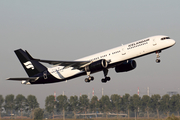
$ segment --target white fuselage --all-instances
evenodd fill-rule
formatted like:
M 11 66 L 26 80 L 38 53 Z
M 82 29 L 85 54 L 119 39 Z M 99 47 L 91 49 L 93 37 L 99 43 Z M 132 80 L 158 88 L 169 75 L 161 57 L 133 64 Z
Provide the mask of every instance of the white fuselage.
M 77 61 L 96 61 L 101 59 L 105 59 L 111 62 L 108 64 L 115 64 L 120 62 L 142 56 L 150 53 L 168 48 L 174 45 L 175 43 L 175 41 L 166 36 L 158 35 L 160 36 L 155 36 L 139 40 L 128 44 L 124 45 L 108 50 L 92 55 L 76 60 Z M 72 69 L 72 67 L 71 67 L 64 69 L 64 67 L 62 66 L 55 66 L 57 67 L 49 68 L 48 69 L 49 73 L 55 77 L 56 78 L 60 80 L 60 81 L 73 76 L 81 73 L 84 72 L 77 69 Z M 166 38 L 168 39 L 165 39 Z

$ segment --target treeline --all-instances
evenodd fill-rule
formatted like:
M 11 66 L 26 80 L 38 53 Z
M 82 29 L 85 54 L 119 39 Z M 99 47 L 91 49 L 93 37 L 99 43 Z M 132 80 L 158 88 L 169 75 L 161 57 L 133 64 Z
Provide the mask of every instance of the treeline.
M 32 95 L 28 95 L 27 98 L 24 96 L 20 94 L 19 94 L 15 97 L 13 94 L 9 94 L 11 95 L 7 95 L 4 99 L 2 95 L 0 95 L 0 119 L 3 112 L 3 116 L 14 116 L 15 114 L 19 116 L 29 116 L 29 117 L 33 116 L 33 112 L 35 108 L 39 108 L 39 102 L 38 104 L 36 96 Z
M 151 96 L 145 95 L 141 97 L 136 94 L 135 93 L 132 97 L 128 94 L 121 96 L 117 94 L 114 94 L 109 97 L 109 96 L 105 95 L 100 98 L 96 96 L 94 96 L 90 99 L 89 100 L 87 95 L 81 95 L 80 97 L 76 96 L 70 96 L 70 98 L 69 98 L 65 95 L 60 95 L 56 97 L 56 98 L 52 95 L 47 96 L 45 100 L 45 109 L 41 109 L 43 110 L 44 117 L 49 118 L 54 118 L 55 115 L 68 116 L 75 118 L 80 114 L 84 114 L 85 115 L 88 113 L 104 113 L 104 116 L 107 117 L 113 113 L 120 114 L 127 114 L 127 118 L 136 116 L 139 117 L 145 117 L 149 118 L 153 113 L 157 119 L 161 116 L 159 115 L 164 115 L 169 116 L 169 114 L 173 113 L 177 113 L 178 117 L 179 116 L 180 106 L 180 95 L 178 94 L 170 97 L 168 94 L 161 96 L 157 94 Z M 2 95 L 0 95 L 0 113 L 3 115 L 10 115 L 15 114 L 21 116 L 25 116 L 33 118 L 35 108 L 39 108 L 39 104 L 37 101 L 36 97 L 32 95 L 27 96 L 27 98 L 20 94 L 15 97 L 11 94 L 12 95 L 7 95 L 4 99 Z M 67 114 L 72 114 L 70 115 Z

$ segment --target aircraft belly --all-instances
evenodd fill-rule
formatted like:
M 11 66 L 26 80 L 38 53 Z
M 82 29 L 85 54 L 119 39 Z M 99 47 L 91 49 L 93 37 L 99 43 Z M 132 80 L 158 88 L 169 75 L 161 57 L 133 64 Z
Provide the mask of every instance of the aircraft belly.
M 66 78 L 71 77 L 79 73 L 81 71 L 77 69 L 73 70 L 71 69 L 73 68 L 67 68 L 69 69 L 65 69 L 62 73 L 62 75 Z

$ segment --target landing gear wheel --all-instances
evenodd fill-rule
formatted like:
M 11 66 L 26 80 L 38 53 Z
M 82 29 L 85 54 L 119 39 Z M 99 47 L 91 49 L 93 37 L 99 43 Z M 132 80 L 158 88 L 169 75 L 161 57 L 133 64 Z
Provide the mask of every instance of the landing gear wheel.
M 108 81 L 110 81 L 111 78 L 109 77 L 104 78 Z
M 87 78 L 85 78 L 85 82 L 88 83 L 91 81 Z
M 105 79 L 100 80 L 103 82 L 101 83 L 106 83 L 108 81 Z
M 91 82 L 92 80 L 93 82 L 94 78 L 93 76 L 89 76 L 88 80 L 89 79 Z
M 162 61 L 160 59 L 156 59 L 156 63 L 160 63 Z
M 160 63 L 160 59 L 157 58 L 160 58 L 159 53 L 162 51 L 156 51 L 156 56 L 157 60 L 156 58 L 156 63 Z

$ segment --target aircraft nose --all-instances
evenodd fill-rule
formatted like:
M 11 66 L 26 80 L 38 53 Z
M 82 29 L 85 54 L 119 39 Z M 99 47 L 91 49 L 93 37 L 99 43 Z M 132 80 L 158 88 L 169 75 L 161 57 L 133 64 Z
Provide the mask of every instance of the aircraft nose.
M 175 40 L 171 39 L 170 42 L 172 46 L 175 45 L 176 41 L 175 43 Z

